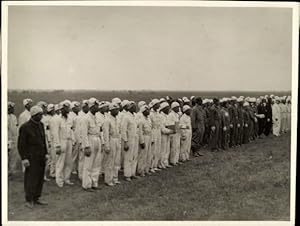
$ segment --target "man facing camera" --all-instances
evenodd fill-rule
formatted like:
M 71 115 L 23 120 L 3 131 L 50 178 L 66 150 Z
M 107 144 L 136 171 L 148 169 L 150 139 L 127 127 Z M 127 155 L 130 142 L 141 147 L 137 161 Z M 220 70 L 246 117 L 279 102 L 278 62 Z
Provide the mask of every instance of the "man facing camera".
M 26 203 L 26 207 L 30 208 L 32 209 L 35 204 L 40 205 L 44 205 L 48 204 L 39 199 L 41 195 L 43 184 L 46 159 L 48 158 L 45 135 L 44 127 L 41 121 L 43 115 L 43 111 L 41 107 L 37 106 L 33 106 L 30 110 L 31 117 L 29 121 L 25 122 L 20 128 L 19 132 L 18 145 L 18 149 L 22 160 L 22 164 L 25 168 L 24 181 L 25 195 Z

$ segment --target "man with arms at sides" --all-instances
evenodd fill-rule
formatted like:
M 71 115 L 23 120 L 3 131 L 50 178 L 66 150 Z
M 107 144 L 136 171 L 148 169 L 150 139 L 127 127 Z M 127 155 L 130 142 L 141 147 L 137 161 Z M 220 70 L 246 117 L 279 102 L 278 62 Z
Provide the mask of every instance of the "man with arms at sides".
M 33 106 L 30 110 L 31 118 L 20 127 L 18 141 L 18 148 L 22 161 L 22 163 L 25 169 L 24 180 L 25 195 L 26 203 L 26 207 L 32 209 L 36 203 L 38 205 L 43 205 L 48 204 L 40 200 L 44 179 L 44 175 L 46 160 L 48 157 L 44 127 L 41 121 L 43 113 L 42 107 L 37 106 Z

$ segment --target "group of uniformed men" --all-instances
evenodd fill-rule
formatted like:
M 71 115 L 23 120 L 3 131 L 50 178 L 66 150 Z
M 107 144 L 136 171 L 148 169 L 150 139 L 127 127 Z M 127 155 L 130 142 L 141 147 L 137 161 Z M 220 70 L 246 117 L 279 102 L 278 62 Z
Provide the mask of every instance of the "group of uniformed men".
M 35 182 L 35 189 L 32 184 L 32 177 L 38 177 L 42 180 L 49 180 L 47 175 L 55 179 L 57 186 L 61 187 L 74 184 L 70 179 L 72 173 L 77 174 L 85 191 L 93 191 L 98 189 L 99 176 L 104 175 L 104 182 L 109 186 L 119 185 L 118 173 L 122 171 L 126 181 L 152 174 L 167 168 L 181 164 L 190 159 L 190 154 L 196 157 L 202 155 L 201 150 L 207 146 L 213 151 L 231 148 L 242 145 L 272 133 L 277 136 L 288 131 L 291 125 L 291 96 L 280 97 L 272 95 L 266 95 L 258 98 L 240 97 L 205 99 L 193 96 L 189 98 L 185 97 L 175 100 L 168 96 L 160 99 L 152 99 L 148 104 L 143 101 L 137 102 L 113 98 L 111 102 L 99 101 L 94 97 L 81 102 L 65 100 L 58 104 L 48 104 L 43 101 L 38 102 L 34 107 L 32 99 L 25 99 L 23 103 L 25 110 L 20 114 L 18 121 L 14 113 L 14 103 L 8 101 L 8 139 L 9 161 L 9 173 L 14 173 L 18 159 L 18 150 L 23 163 L 22 167 L 25 174 L 25 185 L 26 201 L 31 202 L 40 197 L 40 191 L 31 194 L 28 190 L 41 190 L 41 182 Z M 34 167 L 33 163 L 37 145 L 43 148 L 45 156 L 45 164 L 42 175 L 34 173 L 36 169 L 29 170 L 29 166 Z M 39 143 L 34 140 L 40 137 L 45 140 Z M 30 131 L 36 129 L 42 131 L 34 133 Z

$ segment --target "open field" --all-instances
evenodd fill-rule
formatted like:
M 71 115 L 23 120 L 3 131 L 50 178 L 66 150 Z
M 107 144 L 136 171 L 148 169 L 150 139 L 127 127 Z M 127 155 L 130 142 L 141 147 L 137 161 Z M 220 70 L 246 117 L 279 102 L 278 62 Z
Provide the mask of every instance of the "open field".
M 29 98 L 33 99 L 35 103 L 42 100 L 48 103 L 58 103 L 66 99 L 79 101 L 93 97 L 99 99 L 100 101 L 105 100 L 110 101 L 113 97 L 118 97 L 122 99 L 127 99 L 135 101 L 141 101 L 139 100 L 149 101 L 153 98 L 158 98 L 165 97 L 168 95 L 174 98 L 179 98 L 185 96 L 189 97 L 193 95 L 194 96 L 199 96 L 207 98 L 218 97 L 230 97 L 233 95 L 238 96 L 242 95 L 246 97 L 247 96 L 251 96 L 258 97 L 262 95 L 271 94 L 270 92 L 219 92 L 213 91 L 209 92 L 197 91 L 100 91 L 82 90 L 78 90 L 70 91 L 72 90 L 40 91 L 12 91 L 12 90 L 8 92 L 8 100 L 16 103 L 15 110 L 16 115 L 19 115 L 23 110 L 23 106 L 22 102 L 24 98 Z M 290 95 L 290 92 L 271 92 L 275 95 Z
M 270 137 L 250 143 L 239 148 L 218 152 L 211 152 L 204 150 L 204 156 L 195 158 L 181 166 L 171 168 L 151 176 L 126 183 L 121 176 L 122 184 L 112 188 L 104 185 L 101 177 L 101 190 L 93 193 L 82 192 L 79 181 L 74 178 L 76 185 L 72 187 L 68 186 L 59 189 L 53 181 L 44 183 L 43 199 L 49 202 L 49 207 L 35 207 L 32 211 L 24 207 L 23 179 L 21 173 L 12 177 L 9 183 L 9 191 L 8 220 L 54 220 L 58 221 L 69 220 L 79 221 L 116 220 L 289 220 L 290 198 L 290 134 L 286 134 L 278 138 Z

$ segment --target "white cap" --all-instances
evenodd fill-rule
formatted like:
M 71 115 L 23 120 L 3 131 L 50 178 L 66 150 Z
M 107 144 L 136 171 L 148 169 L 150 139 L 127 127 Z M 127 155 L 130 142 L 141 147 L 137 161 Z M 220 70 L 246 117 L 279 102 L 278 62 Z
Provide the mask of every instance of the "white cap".
M 184 103 L 189 103 L 190 101 L 187 97 L 183 97 L 182 100 Z
M 88 100 L 83 100 L 82 103 L 82 105 L 88 105 Z
M 47 112 L 49 112 L 55 109 L 55 108 L 54 104 L 50 104 L 52 103 L 48 104 L 47 108 Z
M 143 113 L 145 111 L 149 109 L 150 108 L 146 105 L 142 105 L 144 106 L 141 106 L 140 111 Z
M 124 100 L 121 102 L 121 106 L 124 108 L 128 103 L 129 105 L 129 100 Z
M 157 104 L 160 104 L 160 101 L 158 99 L 154 99 L 151 101 L 152 105 L 153 106 Z
M 184 105 L 182 110 L 184 113 L 188 110 L 192 108 L 188 105 Z
M 54 108 L 55 111 L 60 110 L 62 108 L 61 104 L 56 104 Z
M 106 101 L 101 101 L 99 104 L 99 108 L 101 108 L 109 106 L 109 103 L 105 102 Z
M 110 111 L 114 109 L 119 109 L 119 105 L 116 103 L 113 103 L 109 104 L 109 109 Z
M 163 102 L 166 101 L 165 98 L 161 98 L 161 99 L 159 100 L 161 104 Z
M 69 100 L 65 100 L 60 103 L 60 104 L 62 107 L 65 106 L 70 107 L 71 106 L 71 102 Z
M 47 103 L 44 101 L 39 101 L 37 104 L 37 106 L 44 107 L 46 108 L 47 107 Z
M 237 102 L 242 102 L 243 101 L 243 97 L 242 99 L 241 97 L 237 99 Z
M 8 108 L 16 106 L 15 105 L 15 103 L 8 101 Z
M 236 96 L 232 96 L 231 99 L 232 100 L 237 100 L 237 97 Z
M 245 107 L 245 106 L 249 106 L 249 104 L 250 103 L 246 102 L 242 105 Z
M 116 97 L 112 99 L 112 103 L 117 104 L 121 104 L 121 102 L 122 102 L 120 98 Z
M 144 105 L 146 105 L 146 102 L 144 101 L 139 101 L 138 104 L 139 109 Z
M 30 113 L 32 117 L 33 116 L 39 113 L 43 113 L 43 109 L 39 106 L 36 105 L 34 106 L 30 109 Z
M 88 102 L 89 107 L 96 106 L 94 105 L 99 104 L 99 101 L 95 98 L 93 97 L 89 99 Z
M 196 97 L 194 96 L 192 96 L 191 95 L 190 100 L 192 100 Z
M 71 109 L 75 107 L 79 107 L 80 105 L 81 104 L 77 101 L 75 101 L 71 102 L 71 106 L 70 104 Z
M 161 110 L 169 106 L 170 105 L 166 102 L 163 102 L 162 104 L 161 102 L 160 109 Z
M 178 102 L 174 101 L 171 105 L 171 109 L 174 109 L 175 107 L 179 107 L 180 105 Z
M 29 98 L 23 100 L 23 104 L 24 106 L 28 104 L 29 103 L 33 103 L 33 100 Z

